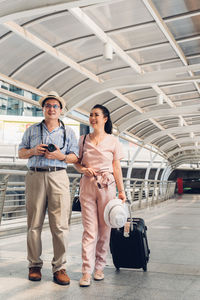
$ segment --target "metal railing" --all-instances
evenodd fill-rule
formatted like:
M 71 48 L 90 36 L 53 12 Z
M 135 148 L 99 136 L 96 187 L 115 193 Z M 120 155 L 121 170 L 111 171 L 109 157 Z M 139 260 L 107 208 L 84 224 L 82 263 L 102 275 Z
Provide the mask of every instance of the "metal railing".
M 174 197 L 176 184 L 175 182 L 171 181 L 150 180 L 141 179 L 133 178 L 125 178 L 124 181 L 125 190 L 127 195 L 127 198 L 133 203 L 135 208 L 139 208 L 151 206 Z
M 0 199 L 0 225 L 2 220 L 3 221 L 11 220 L 23 218 L 26 216 L 26 211 L 25 188 L 25 179 L 26 171 L 13 170 L 9 171 L 4 170 L 0 170 L 0 174 L 4 174 L 7 173 L 4 180 L 0 184 L 0 192 L 1 190 Z M 71 198 L 72 200 L 77 192 L 77 184 L 79 186 L 80 174 L 68 174 L 70 181 L 70 188 Z M 9 176 L 14 176 L 21 177 L 22 181 L 8 181 Z
M 24 178 L 27 171 L 5 170 L 0 170 L 0 174 L 3 175 L 3 179 L 0 184 L 0 225 L 2 220 L 3 221 L 18 219 L 23 218 L 26 216 L 25 186 L 25 182 Z M 162 201 L 164 201 L 174 196 L 175 190 L 175 182 L 162 182 L 158 180 L 148 180 L 133 178 L 126 179 L 124 181 L 125 191 L 128 199 L 134 203 L 134 208 L 140 209 L 140 208 L 154 205 Z M 80 174 L 68 174 L 70 181 L 70 188 L 71 198 L 72 200 L 79 190 Z M 15 176 L 21 177 L 22 181 L 8 181 L 10 175 Z
M 1 144 L 0 147 L 0 162 L 1 160 L 5 162 L 6 161 L 16 162 L 19 158 L 18 157 L 18 144 Z
M 6 193 L 7 188 L 8 180 L 9 175 L 5 175 L 3 178 L 3 179 L 0 183 L 0 223 L 1 225 L 1 221 L 4 209 L 4 205 L 5 201 Z

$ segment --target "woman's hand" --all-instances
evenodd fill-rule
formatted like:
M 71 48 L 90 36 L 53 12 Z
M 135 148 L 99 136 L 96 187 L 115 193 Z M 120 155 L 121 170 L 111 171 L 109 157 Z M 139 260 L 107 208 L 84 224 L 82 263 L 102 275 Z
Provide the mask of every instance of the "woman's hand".
M 96 176 L 96 172 L 91 168 L 85 168 L 83 171 L 84 175 L 87 176 L 91 177 L 92 176 Z
M 118 194 L 118 198 L 122 200 L 123 204 L 126 200 L 126 196 L 124 191 L 120 191 Z

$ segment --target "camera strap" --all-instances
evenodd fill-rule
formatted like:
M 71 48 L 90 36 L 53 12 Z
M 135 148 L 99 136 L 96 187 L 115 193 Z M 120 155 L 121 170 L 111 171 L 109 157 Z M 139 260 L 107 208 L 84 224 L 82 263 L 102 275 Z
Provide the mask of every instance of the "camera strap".
M 64 132 L 63 145 L 60 149 L 61 150 L 64 148 L 66 140 L 66 133 L 65 126 L 62 120 L 59 119 L 59 121 L 61 124 L 63 128 Z M 45 121 L 44 119 L 40 124 L 41 139 L 43 145 L 43 124 Z

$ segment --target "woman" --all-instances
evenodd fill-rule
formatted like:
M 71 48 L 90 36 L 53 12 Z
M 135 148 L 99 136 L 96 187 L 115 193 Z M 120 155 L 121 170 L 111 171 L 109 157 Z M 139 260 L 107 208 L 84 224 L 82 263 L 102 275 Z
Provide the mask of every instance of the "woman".
M 109 245 L 110 233 L 110 227 L 107 226 L 104 220 L 104 209 L 108 201 L 116 197 L 116 184 L 118 191 L 118 197 L 124 202 L 126 198 L 124 190 L 120 160 L 123 156 L 118 138 L 112 135 L 112 123 L 110 118 L 110 114 L 107 108 L 98 104 L 92 108 L 89 120 L 94 132 L 87 135 L 84 142 L 84 136 L 80 136 L 79 147 L 80 145 L 79 157 L 81 157 L 81 161 L 75 165 L 78 171 L 84 174 L 81 180 L 80 187 L 80 198 L 82 213 L 82 221 L 84 229 L 82 240 L 82 258 L 83 262 L 82 267 L 82 271 L 83 275 L 79 282 L 80 286 L 85 287 L 90 285 L 91 281 L 91 274 L 95 268 L 94 280 L 104 280 L 104 275 L 103 270 L 106 263 L 106 257 Z

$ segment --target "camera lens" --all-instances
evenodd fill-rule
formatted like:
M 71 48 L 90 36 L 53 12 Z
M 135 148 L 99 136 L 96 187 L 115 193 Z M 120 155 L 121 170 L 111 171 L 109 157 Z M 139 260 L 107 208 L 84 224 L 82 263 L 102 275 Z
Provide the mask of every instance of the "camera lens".
M 49 144 L 47 148 L 47 149 L 49 152 L 53 152 L 57 149 L 56 148 L 54 144 Z

